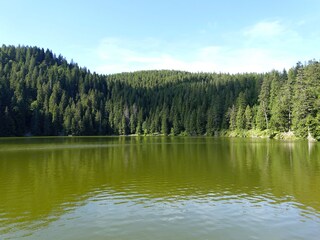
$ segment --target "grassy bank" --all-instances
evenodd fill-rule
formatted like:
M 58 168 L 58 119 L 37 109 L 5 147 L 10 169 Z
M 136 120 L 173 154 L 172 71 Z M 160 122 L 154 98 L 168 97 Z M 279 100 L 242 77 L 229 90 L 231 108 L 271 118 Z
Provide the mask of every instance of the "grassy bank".
M 270 130 L 261 130 L 253 129 L 251 130 L 239 130 L 229 131 L 225 131 L 221 133 L 222 136 L 233 137 L 255 138 L 264 138 L 277 139 L 288 140 L 292 140 L 301 139 L 295 135 L 294 132 L 291 131 L 287 132 L 282 132 Z
M 302 139 L 302 138 L 295 135 L 293 131 L 285 132 L 274 131 L 269 129 L 265 130 L 252 129 L 250 130 L 236 130 L 232 131 L 228 130 L 216 131 L 213 136 L 220 137 L 218 136 L 225 137 L 231 137 L 250 138 L 265 138 L 283 140 L 295 140 Z M 139 135 L 137 134 L 124 135 L 127 136 L 166 136 L 163 134 L 158 132 L 156 133 L 151 133 Z M 200 136 L 196 134 L 190 134 L 186 132 L 183 132 L 178 135 L 169 134 L 168 136 L 178 136 L 182 137 L 189 136 Z M 317 142 L 317 140 L 310 135 L 309 135 L 307 139 L 311 142 Z M 203 135 L 207 137 L 207 134 Z

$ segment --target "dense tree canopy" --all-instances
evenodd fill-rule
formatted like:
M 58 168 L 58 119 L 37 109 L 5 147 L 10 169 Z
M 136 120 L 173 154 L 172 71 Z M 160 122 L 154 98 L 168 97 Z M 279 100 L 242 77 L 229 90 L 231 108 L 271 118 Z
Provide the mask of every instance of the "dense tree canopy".
M 50 51 L 34 47 L 12 46 L 3 45 L 0 49 L 0 136 L 49 135 L 105 135 L 157 133 L 179 135 L 213 135 L 222 130 L 232 130 L 269 129 L 275 131 L 294 131 L 298 136 L 306 137 L 309 131 L 316 138 L 320 139 L 320 64 L 313 60 L 304 65 L 300 64 L 286 72 L 272 71 L 264 74 L 250 73 L 244 74 L 194 73 L 164 70 L 158 71 L 144 71 L 106 75 L 99 75 L 79 66 L 73 62 L 68 63 L 61 55 L 57 56 Z

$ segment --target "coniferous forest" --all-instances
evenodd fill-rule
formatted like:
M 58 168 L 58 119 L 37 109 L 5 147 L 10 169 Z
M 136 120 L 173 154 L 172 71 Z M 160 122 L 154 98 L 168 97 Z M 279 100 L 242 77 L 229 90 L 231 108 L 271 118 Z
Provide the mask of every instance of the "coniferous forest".
M 299 63 L 287 71 L 271 71 L 263 74 L 253 73 L 238 74 L 216 73 L 194 73 L 163 70 L 101 75 L 80 67 L 75 62 L 68 63 L 62 55 L 57 56 L 50 51 L 35 47 L 13 46 L 3 45 L 0 49 L 0 136 L 87 135 L 161 134 L 168 135 L 216 135 L 222 132 L 231 132 L 242 133 L 255 130 L 274 134 L 284 132 L 293 132 L 295 136 L 305 138 L 310 134 L 320 141 L 320 63 L 314 60 L 304 64 Z

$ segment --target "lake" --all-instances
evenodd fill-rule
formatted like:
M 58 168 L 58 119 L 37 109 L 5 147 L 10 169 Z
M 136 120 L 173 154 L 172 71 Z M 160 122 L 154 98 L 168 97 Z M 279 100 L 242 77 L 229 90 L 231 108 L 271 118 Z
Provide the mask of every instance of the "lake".
M 320 232 L 320 143 L 309 143 L 305 141 L 281 141 L 262 139 L 242 139 L 198 137 L 59 137 L 55 138 L 0 138 L 0 239 L 149 239 L 319 239 Z

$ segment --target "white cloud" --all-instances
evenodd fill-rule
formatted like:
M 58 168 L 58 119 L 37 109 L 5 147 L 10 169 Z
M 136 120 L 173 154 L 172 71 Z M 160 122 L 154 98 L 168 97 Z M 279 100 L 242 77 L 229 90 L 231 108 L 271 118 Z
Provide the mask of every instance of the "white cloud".
M 285 33 L 286 30 L 284 26 L 278 21 L 262 21 L 255 24 L 255 25 L 247 29 L 244 33 L 245 36 L 256 38 L 265 37 L 276 37 L 284 33 Z
M 227 72 L 231 73 L 246 72 L 265 72 L 275 69 L 280 70 L 294 66 L 297 61 L 306 59 L 305 57 L 308 50 L 301 47 L 306 40 L 289 26 L 279 21 L 261 21 L 251 26 L 246 28 L 230 37 L 228 43 L 217 45 L 206 45 L 202 47 L 197 47 L 196 45 L 188 44 L 184 41 L 173 43 L 164 42 L 160 40 L 150 38 L 138 41 L 131 41 L 114 38 L 107 38 L 101 41 L 95 51 L 98 64 L 92 69 L 98 72 L 107 74 L 113 73 L 142 70 L 167 69 L 183 70 L 193 72 Z
M 208 46 L 201 48 L 185 49 L 191 57 L 187 59 L 177 53 L 163 50 L 163 52 L 152 51 L 154 52 L 134 51 L 135 48 L 139 49 L 142 46 L 133 46 L 131 42 L 127 44 L 121 40 L 117 41 L 103 40 L 97 49 L 98 61 L 100 64 L 93 69 L 98 72 L 108 74 L 113 73 L 142 70 L 166 69 L 183 70 L 193 72 L 228 72 L 232 73 L 245 72 L 265 72 L 274 69 L 281 69 L 291 67 L 296 60 L 280 54 L 276 52 L 261 48 L 248 47 L 242 48 L 237 48 L 222 46 Z

